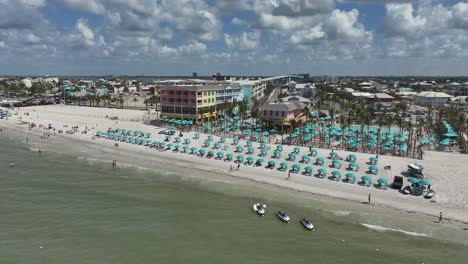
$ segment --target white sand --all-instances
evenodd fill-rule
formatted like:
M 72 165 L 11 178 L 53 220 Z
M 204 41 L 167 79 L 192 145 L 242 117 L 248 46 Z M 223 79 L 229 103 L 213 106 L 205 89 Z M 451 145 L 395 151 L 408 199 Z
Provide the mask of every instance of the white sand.
M 291 174 L 291 180 L 286 180 L 288 172 L 280 172 L 276 170 L 269 170 L 262 167 L 253 167 L 242 165 L 239 171 L 230 172 L 229 167 L 236 164 L 196 156 L 168 151 L 163 152 L 143 146 L 121 143 L 115 151 L 127 150 L 139 153 L 154 160 L 166 161 L 172 165 L 192 169 L 196 169 L 243 178 L 280 187 L 348 200 L 362 202 L 367 201 L 368 194 L 372 194 L 372 204 L 436 216 L 442 211 L 446 218 L 468 222 L 468 155 L 425 151 L 424 160 L 418 162 L 424 165 L 426 178 L 432 181 L 432 188 L 438 192 L 432 200 L 428 200 L 421 197 L 403 195 L 392 189 L 384 190 L 322 179 L 298 174 Z M 141 111 L 95 108 L 72 106 L 52 105 L 49 106 L 30 107 L 12 111 L 18 113 L 8 120 L 1 120 L 0 125 L 5 128 L 10 127 L 27 131 L 27 125 L 17 125 L 19 117 L 25 121 L 44 125 L 53 124 L 56 129 L 66 130 L 73 126 L 79 126 L 81 131 L 87 126 L 91 131 L 87 134 L 57 134 L 57 136 L 82 140 L 95 144 L 112 148 L 115 142 L 107 139 L 91 139 L 97 131 L 105 131 L 109 128 L 121 128 L 144 131 L 152 133 L 151 140 L 162 141 L 166 135 L 156 133 L 164 128 L 143 125 L 140 121 L 145 118 L 146 112 Z M 415 160 L 406 158 L 387 156 L 379 156 L 379 174 L 372 176 L 374 183 L 379 178 L 387 178 L 391 184 L 394 175 L 398 175 L 406 169 L 407 164 Z M 357 153 L 360 171 L 356 173 L 358 181 L 368 168 L 367 162 L 373 154 Z M 201 149 L 203 142 L 207 139 L 207 135 L 202 134 L 199 140 L 193 140 L 194 132 L 184 134 L 183 138 L 191 138 L 191 145 Z M 288 161 L 289 169 L 294 162 L 301 165 L 301 173 L 307 165 L 298 162 L 302 156 L 308 153 L 308 148 L 302 148 L 295 162 Z M 282 153 L 282 158 L 276 161 L 277 166 L 287 158 L 287 154 L 293 151 L 293 146 L 284 146 Z M 231 145 L 232 139 L 228 138 L 222 146 L 226 145 L 230 148 L 223 153 L 233 153 L 235 158 L 238 154 L 234 153 L 235 147 Z M 318 157 L 326 157 L 331 153 L 329 149 L 319 149 Z M 327 158 L 323 167 L 328 171 L 327 177 L 335 169 L 329 168 L 331 160 Z M 265 160 L 264 167 L 271 157 L 276 145 L 272 145 Z M 260 152 L 258 143 L 253 143 L 255 150 L 253 157 L 257 159 Z M 342 161 L 341 175 L 345 176 L 348 162 Z M 315 174 L 321 166 L 314 165 L 315 158 L 311 157 L 311 165 Z M 337 150 L 341 157 L 346 157 L 350 152 Z M 106 116 L 119 116 L 118 122 L 106 118 Z M 382 169 L 389 164 L 392 168 L 391 174 Z M 213 147 L 214 142 L 218 142 L 219 138 L 215 137 L 207 151 Z M 41 128 L 33 128 L 33 131 L 44 132 Z M 246 152 L 248 148 L 244 147 L 243 156 L 247 158 Z M 246 141 L 242 139 L 239 145 L 244 146 Z M 68 128 L 63 127 L 68 124 Z

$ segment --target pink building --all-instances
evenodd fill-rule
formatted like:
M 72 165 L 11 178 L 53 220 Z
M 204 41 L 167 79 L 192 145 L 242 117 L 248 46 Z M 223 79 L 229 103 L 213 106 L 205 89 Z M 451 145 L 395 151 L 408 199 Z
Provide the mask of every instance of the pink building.
M 270 122 L 277 124 L 289 124 L 291 120 L 297 120 L 302 113 L 302 109 L 305 105 L 299 102 L 285 102 L 281 103 L 272 103 L 261 106 L 261 118 L 263 121 Z

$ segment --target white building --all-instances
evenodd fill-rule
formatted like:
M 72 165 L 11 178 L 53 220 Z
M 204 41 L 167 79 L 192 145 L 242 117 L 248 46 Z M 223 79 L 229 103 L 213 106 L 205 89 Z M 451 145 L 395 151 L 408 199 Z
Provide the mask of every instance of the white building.
M 29 78 L 24 78 L 26 79 L 22 79 L 21 82 L 25 87 L 29 89 L 30 88 L 31 88 L 33 83 L 31 79 Z
M 316 90 L 316 88 L 313 84 L 309 83 L 302 83 L 290 82 L 288 85 L 288 95 L 291 96 L 299 96 L 303 97 L 306 94 L 310 94 L 314 95 Z
M 468 110 L 468 101 L 467 103 L 468 96 L 459 96 L 451 98 L 450 99 L 450 103 L 455 106 L 459 108 L 461 110 Z
M 452 91 L 458 91 L 462 89 L 463 87 L 460 83 L 454 82 L 450 82 L 452 83 L 447 84 L 447 88 Z
M 415 95 L 415 104 L 425 106 L 430 106 L 428 105 L 437 106 L 442 106 L 448 103 L 448 100 L 454 96 L 452 96 L 442 92 L 432 92 L 424 91 L 426 92 L 421 92 Z

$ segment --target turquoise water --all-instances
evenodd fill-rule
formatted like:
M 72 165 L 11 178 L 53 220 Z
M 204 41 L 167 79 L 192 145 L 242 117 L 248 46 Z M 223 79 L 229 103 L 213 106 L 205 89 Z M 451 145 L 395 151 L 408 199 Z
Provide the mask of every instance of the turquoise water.
M 398 213 L 374 216 L 374 211 L 349 207 L 341 208 L 315 200 L 257 186 L 251 186 L 221 177 L 222 181 L 184 177 L 178 172 L 167 166 L 154 164 L 152 170 L 130 167 L 112 168 L 108 162 L 84 158 L 54 151 L 63 150 L 64 146 L 42 146 L 47 150 L 39 154 L 36 150 L 1 134 L 0 139 L 0 264 L 16 263 L 240 263 L 466 263 L 468 245 L 423 237 L 406 235 L 398 232 L 376 232 L 358 224 L 364 218 L 373 218 L 376 222 L 395 217 L 389 221 L 400 221 Z M 249 206 L 255 201 L 265 201 L 268 205 L 268 214 L 262 218 L 253 214 Z M 307 232 L 296 221 L 303 216 L 310 217 L 317 227 L 316 232 Z M 288 211 L 293 220 L 290 224 L 284 224 L 273 216 L 272 212 L 280 209 Z M 8 165 L 13 159 L 17 165 L 11 169 Z M 331 212 L 346 209 L 353 212 L 340 211 Z M 89 149 L 90 157 L 95 154 Z

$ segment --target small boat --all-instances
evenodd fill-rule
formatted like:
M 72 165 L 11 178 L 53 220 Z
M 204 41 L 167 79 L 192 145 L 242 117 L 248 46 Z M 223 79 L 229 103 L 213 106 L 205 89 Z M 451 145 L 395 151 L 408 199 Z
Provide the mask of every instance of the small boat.
M 279 210 L 276 214 L 277 217 L 284 222 L 285 222 L 289 223 L 290 219 L 290 217 L 284 212 L 280 211 Z
M 257 213 L 258 215 L 263 216 L 265 214 L 266 210 L 266 206 L 265 204 L 261 205 L 260 203 L 255 203 L 252 207 L 253 211 Z
M 407 186 L 401 191 L 405 194 L 411 194 L 412 192 L 412 190 L 410 186 Z
M 428 190 L 424 196 L 425 199 L 431 199 L 436 193 L 436 192 L 432 190 Z
M 301 224 L 307 229 L 310 230 L 314 230 L 314 226 L 310 220 L 305 218 L 304 218 L 300 220 Z

